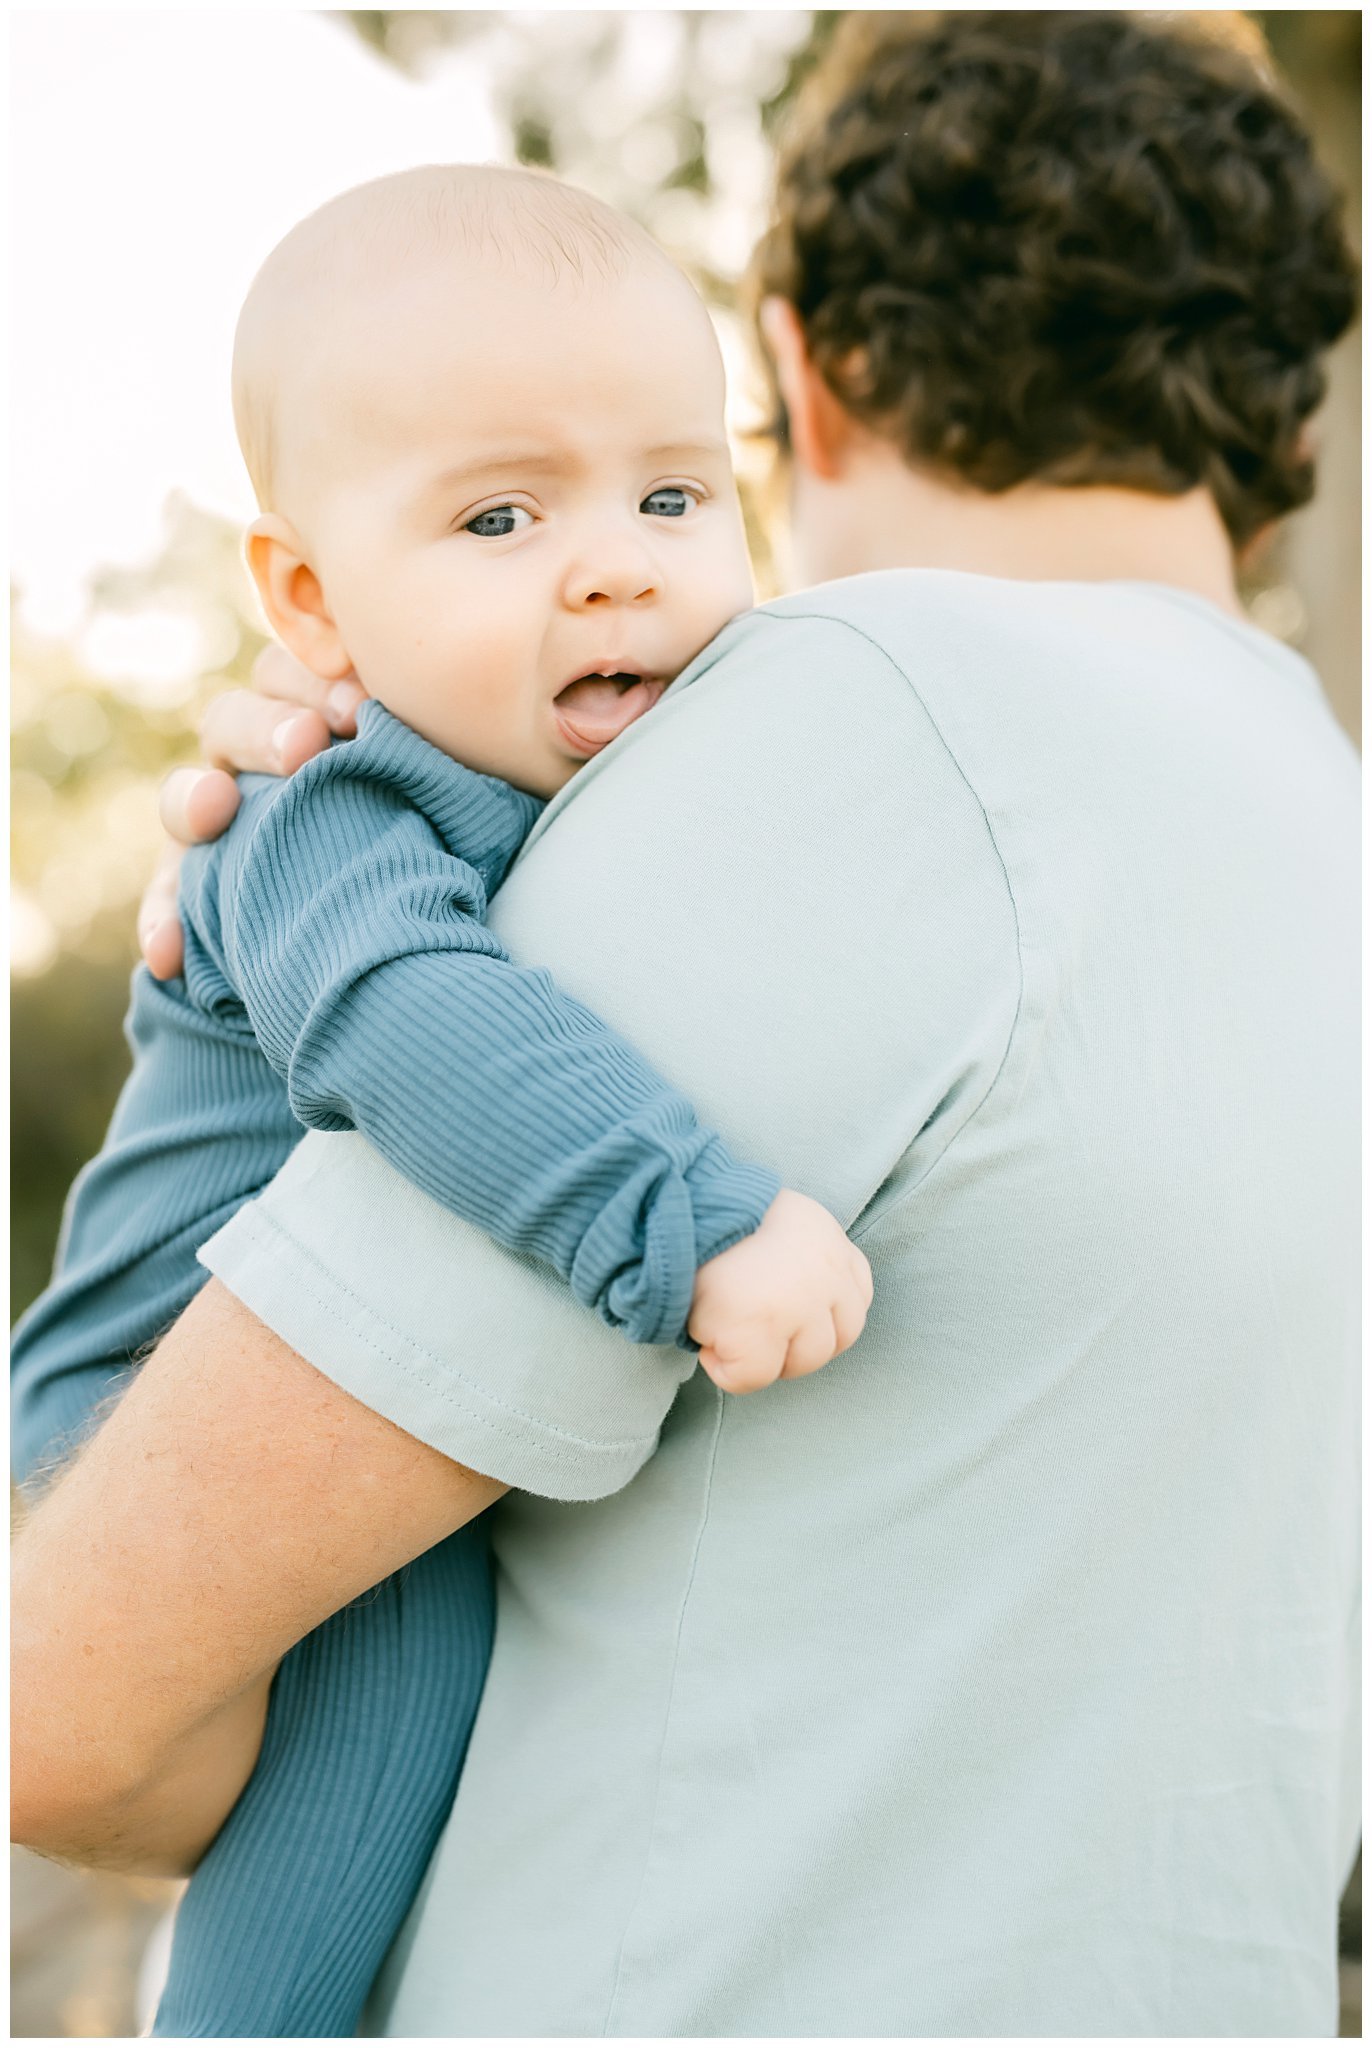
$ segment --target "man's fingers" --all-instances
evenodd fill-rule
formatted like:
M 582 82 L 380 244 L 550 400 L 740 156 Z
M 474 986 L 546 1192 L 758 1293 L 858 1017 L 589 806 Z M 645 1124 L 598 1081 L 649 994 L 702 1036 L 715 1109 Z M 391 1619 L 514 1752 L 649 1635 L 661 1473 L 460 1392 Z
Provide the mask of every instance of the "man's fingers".
M 282 703 L 319 712 L 332 732 L 340 736 L 352 736 L 356 730 L 356 712 L 366 693 L 354 677 L 331 681 L 318 677 L 276 643 L 268 643 L 255 658 L 252 673 L 252 687 L 255 693 Z
M 164 830 L 183 845 L 192 845 L 216 838 L 226 829 L 239 807 L 240 793 L 233 777 L 217 769 L 182 768 L 172 771 L 164 781 L 159 794 L 159 816 Z
M 160 853 L 152 875 L 140 903 L 137 924 L 139 944 L 144 960 L 155 977 L 160 980 L 172 978 L 182 971 L 184 950 L 182 929 L 178 917 L 177 887 L 181 855 L 181 847 L 169 840 Z
M 254 663 L 252 689 L 227 691 L 212 699 L 201 726 L 201 746 L 208 761 L 226 771 L 288 775 L 327 746 L 332 735 L 351 736 L 356 732 L 356 711 L 366 694 L 353 678 L 329 682 L 308 671 L 279 645 L 271 644 L 261 650 Z
M 178 917 L 174 916 L 159 923 L 149 933 L 140 936 L 140 949 L 145 963 L 154 977 L 160 981 L 173 979 L 182 973 L 184 966 L 184 932 Z
M 264 697 L 249 691 L 227 691 L 211 701 L 201 726 L 202 751 L 214 766 L 234 772 L 289 774 L 328 745 L 331 731 L 323 715 L 286 700 Z

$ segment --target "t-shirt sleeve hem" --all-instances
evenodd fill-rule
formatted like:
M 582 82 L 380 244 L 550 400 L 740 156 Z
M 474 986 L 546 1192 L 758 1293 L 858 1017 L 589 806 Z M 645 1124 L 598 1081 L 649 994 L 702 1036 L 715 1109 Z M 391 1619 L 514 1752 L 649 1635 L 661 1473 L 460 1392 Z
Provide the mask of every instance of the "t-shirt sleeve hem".
M 339 1273 L 326 1266 L 259 1207 L 245 1207 L 198 1251 L 199 1261 L 259 1319 L 344 1391 L 444 1455 L 492 1479 L 554 1500 L 587 1501 L 611 1495 L 629 1482 L 657 1449 L 658 1433 L 609 1441 L 588 1440 L 501 1402 L 370 1309 Z

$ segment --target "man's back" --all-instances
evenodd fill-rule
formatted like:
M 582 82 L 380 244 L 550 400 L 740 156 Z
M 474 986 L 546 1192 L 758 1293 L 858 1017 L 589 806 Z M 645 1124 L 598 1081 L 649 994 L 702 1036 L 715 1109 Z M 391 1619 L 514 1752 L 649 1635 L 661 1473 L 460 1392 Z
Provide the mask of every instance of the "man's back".
M 1335 1899 L 1353 1849 L 1356 1602 L 1356 770 L 1301 662 L 1203 602 L 1144 585 L 1029 585 L 896 572 L 823 587 L 742 622 L 640 729 L 551 809 L 496 905 L 496 929 L 636 1038 L 732 1140 L 858 1222 L 878 1292 L 861 1345 L 819 1376 L 740 1403 L 691 1377 L 636 1478 L 605 1498 L 562 1415 L 568 1473 L 494 1511 L 500 1611 L 494 1661 L 455 1813 L 379 2001 L 386 2031 L 402 2034 L 1271 2034 L 1333 2031 Z M 500 1339 L 466 1238 L 406 1335 L 478 1375 Z M 362 1155 L 346 1169 L 348 1209 L 373 1185 L 404 1215 L 409 1270 L 442 1263 L 445 1226 Z M 336 1243 L 317 1162 L 357 1140 L 311 1140 L 271 1219 Z M 424 1427 L 364 1361 L 343 1384 L 482 1470 L 480 1437 Z M 502 1391 L 513 1432 L 538 1408 L 538 1373 L 581 1372 L 572 1349 Z M 225 1263 L 229 1284 L 328 1371 L 327 1342 L 270 1314 Z M 349 1285 L 387 1311 L 385 1253 Z M 605 1462 L 617 1419 L 601 1393 L 586 1405 Z M 740 826 L 737 792 L 750 762 L 753 808 Z M 452 1328 L 470 1281 L 477 1327 Z

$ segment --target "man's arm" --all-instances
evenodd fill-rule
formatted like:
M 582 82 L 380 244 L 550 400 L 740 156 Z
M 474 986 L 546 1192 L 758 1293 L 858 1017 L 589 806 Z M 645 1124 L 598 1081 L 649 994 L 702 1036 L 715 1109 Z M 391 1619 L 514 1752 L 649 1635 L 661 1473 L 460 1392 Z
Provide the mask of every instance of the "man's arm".
M 257 1759 L 270 1679 L 283 1654 L 323 1619 L 483 1510 L 506 1489 L 446 1459 L 340 1391 L 212 1281 L 167 1337 L 115 1413 L 27 1524 L 16 1543 L 12 1605 L 12 1825 L 15 1839 L 49 1856 L 163 1875 L 192 1869 L 235 1803 Z

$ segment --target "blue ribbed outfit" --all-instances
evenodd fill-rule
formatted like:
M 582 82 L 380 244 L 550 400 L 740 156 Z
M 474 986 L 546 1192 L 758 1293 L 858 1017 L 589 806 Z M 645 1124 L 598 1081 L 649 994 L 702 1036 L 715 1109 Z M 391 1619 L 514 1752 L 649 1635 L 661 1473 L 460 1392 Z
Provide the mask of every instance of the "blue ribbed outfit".
M 739 1162 L 632 1048 L 537 969 L 515 965 L 485 923 L 485 909 L 542 807 L 535 799 L 451 761 L 369 700 L 354 741 L 337 744 L 288 781 L 244 777 L 242 811 L 224 839 L 188 854 L 182 872 L 185 978 L 161 985 L 139 968 L 127 1028 L 135 1060 L 101 1153 L 79 1176 L 68 1205 L 54 1282 L 15 1331 L 13 1464 L 24 1480 L 65 1453 L 206 1278 L 196 1249 L 274 1176 L 307 1127 L 359 1131 L 409 1180 L 510 1248 L 552 1264 L 582 1302 L 636 1343 L 682 1343 L 696 1269 L 755 1229 L 780 1186 L 774 1174 Z M 275 1680 L 259 1767 L 193 1880 L 179 1913 L 171 1972 L 153 2032 L 162 2037 L 328 2037 L 355 2033 L 363 1998 L 415 1895 L 452 1800 L 489 1657 L 494 1607 L 481 1525 L 457 1533 L 325 1623 L 286 1657 Z

